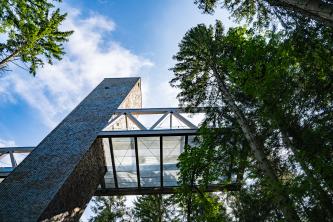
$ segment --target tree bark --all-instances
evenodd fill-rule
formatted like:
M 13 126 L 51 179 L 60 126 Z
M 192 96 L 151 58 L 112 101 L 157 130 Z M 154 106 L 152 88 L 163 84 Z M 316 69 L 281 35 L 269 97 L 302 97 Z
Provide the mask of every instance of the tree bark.
M 0 69 L 4 68 L 4 67 L 18 55 L 20 51 L 20 49 L 17 49 L 14 51 L 8 56 L 2 60 L 0 62 Z
M 326 2 L 319 0 L 267 0 L 270 5 L 285 8 L 285 9 L 295 11 L 310 17 L 313 19 L 326 24 L 332 27 L 333 27 L 333 4 L 330 4 Z
M 163 214 L 163 212 L 162 207 L 163 209 L 162 203 L 163 205 L 162 195 L 160 194 L 157 195 L 158 201 L 158 205 L 159 209 L 157 210 L 159 210 L 158 215 L 159 213 L 158 217 L 158 221 L 161 222 L 162 222 Z
M 238 123 L 243 131 L 244 135 L 248 142 L 255 157 L 259 164 L 260 169 L 261 169 L 266 177 L 273 183 L 277 184 L 278 188 L 276 190 L 278 197 L 277 203 L 279 207 L 282 211 L 287 221 L 300 221 L 300 220 L 291 200 L 282 190 L 282 186 L 275 172 L 268 161 L 264 152 L 264 147 L 263 143 L 259 139 L 256 134 L 251 128 L 252 124 L 248 124 L 249 120 L 247 120 L 243 113 L 236 104 L 233 97 L 219 74 L 214 67 L 213 69 L 214 75 L 217 81 L 219 89 L 222 93 L 224 97 L 223 99 L 226 103 L 230 109 L 235 115 Z

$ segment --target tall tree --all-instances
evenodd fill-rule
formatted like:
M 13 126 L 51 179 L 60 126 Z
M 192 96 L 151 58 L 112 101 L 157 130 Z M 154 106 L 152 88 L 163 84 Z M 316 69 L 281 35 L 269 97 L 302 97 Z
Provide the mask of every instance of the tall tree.
M 59 8 L 55 10 L 55 6 L 51 2 L 51 0 L 9 0 L 0 2 L 0 35 L 2 35 L 4 40 L 0 44 L 0 71 L 4 72 L 8 71 L 8 65 L 11 63 L 20 66 L 20 67 L 27 66 L 30 73 L 35 75 L 38 67 L 42 66 L 45 62 L 52 64 L 54 59 L 60 60 L 64 54 L 63 44 L 73 32 L 71 31 L 60 31 L 59 27 L 66 17 L 66 14 L 61 13 Z M 62 0 L 54 0 L 54 2 L 59 2 Z
M 292 18 L 293 19 L 301 17 L 313 19 L 323 24 L 333 27 L 333 1 L 313 0 L 260 0 L 245 1 L 222 0 L 196 0 L 194 1 L 205 13 L 212 13 L 216 7 L 220 6 L 227 9 L 239 20 L 244 18 L 248 21 L 255 21 L 256 24 L 260 25 L 266 25 L 271 22 L 276 18 L 280 20 L 284 24 L 289 23 L 288 19 Z
M 137 198 L 134 202 L 133 214 L 136 221 L 147 222 L 154 222 L 171 221 L 175 222 L 180 221 L 180 213 L 177 208 L 177 204 L 174 197 L 175 196 L 157 194 L 155 195 L 144 195 Z
M 237 41 L 237 33 L 245 31 L 241 29 L 236 29 L 226 38 L 223 32 L 222 24 L 218 21 L 214 30 L 213 26 L 208 28 L 204 25 L 200 25 L 188 31 L 179 45 L 180 49 L 174 58 L 179 62 L 172 68 L 176 77 L 171 81 L 181 89 L 179 96 L 180 101 L 188 105 L 193 106 L 205 103 L 210 96 L 209 93 L 213 91 L 217 94 L 213 95 L 227 106 L 239 125 L 250 147 L 260 169 L 263 173 L 268 184 L 276 195 L 275 200 L 276 204 L 282 211 L 285 217 L 289 221 L 298 221 L 300 220 L 293 204 L 288 195 L 285 195 L 284 189 L 282 184 L 278 177 L 277 173 L 266 156 L 264 142 L 260 135 L 257 133 L 255 121 L 246 115 L 246 111 L 239 104 L 235 97 L 237 89 L 232 87 L 229 70 L 225 69 L 226 65 L 224 64 L 223 57 L 227 56 L 231 56 L 226 49 L 228 48 L 228 41 Z M 242 47 L 241 41 L 239 45 L 233 44 L 237 47 Z M 259 43 L 265 40 L 259 38 Z M 246 38 L 245 33 L 243 38 Z M 255 49 L 255 44 L 252 48 Z
M 93 201 L 92 211 L 96 214 L 88 220 L 91 222 L 119 222 L 119 221 L 123 222 L 130 221 L 130 218 L 128 214 L 130 211 L 125 205 L 125 198 L 122 196 L 112 196 L 104 197 L 100 196 L 102 197 L 96 197 Z
M 196 147 L 188 147 L 180 156 L 179 160 L 181 193 L 182 199 L 189 198 L 191 204 L 193 221 L 233 221 L 229 218 L 235 218 L 240 221 L 278 221 L 281 217 L 281 213 L 276 209 L 276 205 L 271 201 L 274 197 L 272 190 L 268 191 L 264 180 L 261 179 L 260 173 L 255 165 L 247 141 L 237 123 L 233 117 L 229 115 L 227 109 L 220 112 L 215 109 L 214 113 L 210 113 L 206 122 L 213 123 L 215 128 L 211 128 L 201 127 L 199 140 Z M 232 191 L 226 191 L 218 194 L 219 198 L 215 198 L 210 201 L 205 200 L 210 198 L 209 195 L 204 193 L 208 185 L 212 184 L 219 185 L 224 187 L 229 184 L 236 189 Z M 193 187 L 200 195 L 192 194 Z M 226 208 L 232 209 L 232 213 L 226 213 Z M 201 217 L 200 220 L 196 220 L 197 216 Z M 214 203 L 212 207 L 209 203 Z M 191 199 L 192 195 L 196 197 Z M 210 218 L 205 220 L 202 218 Z
M 332 97 L 331 93 L 332 87 L 332 65 L 333 45 L 330 28 L 318 27 L 311 29 L 305 29 L 300 27 L 296 31 L 283 36 L 283 40 L 276 40 L 274 45 L 268 46 L 267 50 L 259 50 L 253 53 L 245 48 L 237 54 L 237 64 L 233 63 L 233 72 L 237 74 L 237 85 L 248 95 L 260 105 L 259 112 L 264 121 L 269 123 L 269 127 L 279 132 L 278 140 L 280 139 L 283 147 L 289 149 L 293 154 L 293 158 L 304 172 L 303 185 L 307 184 L 311 187 L 306 188 L 320 206 L 321 215 L 325 212 L 327 218 L 333 218 L 331 211 L 333 207 L 331 181 L 326 175 L 332 173 L 331 148 L 326 145 L 333 143 L 332 134 Z M 325 119 L 325 123 L 321 120 Z

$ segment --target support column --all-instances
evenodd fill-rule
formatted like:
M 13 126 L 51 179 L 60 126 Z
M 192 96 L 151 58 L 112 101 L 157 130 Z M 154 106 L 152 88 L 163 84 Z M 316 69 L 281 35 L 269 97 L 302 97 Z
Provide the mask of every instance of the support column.
M 86 205 L 94 193 L 105 172 L 104 155 L 101 139 L 96 139 L 97 135 L 107 123 L 111 116 L 113 111 L 119 107 L 126 108 L 141 108 L 141 90 L 139 78 L 120 78 L 116 79 L 105 79 L 70 113 L 31 153 L 0 185 L 0 221 L 77 221 L 83 212 Z

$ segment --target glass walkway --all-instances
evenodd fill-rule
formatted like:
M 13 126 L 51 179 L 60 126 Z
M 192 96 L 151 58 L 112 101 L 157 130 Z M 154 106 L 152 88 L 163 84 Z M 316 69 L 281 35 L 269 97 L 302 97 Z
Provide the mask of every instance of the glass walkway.
M 174 193 L 177 186 L 178 169 L 177 167 L 178 157 L 183 151 L 186 145 L 195 146 L 194 140 L 199 125 L 202 121 L 205 115 L 203 111 L 199 109 L 194 113 L 187 113 L 183 110 L 178 108 L 148 108 L 146 109 L 119 109 L 114 112 L 108 123 L 98 136 L 102 141 L 105 159 L 105 168 L 106 172 L 104 177 L 97 189 L 95 195 L 135 195 L 161 193 L 163 194 Z M 0 183 L 33 149 L 33 147 L 17 147 L 15 148 L 0 148 Z M 232 189 L 232 187 L 222 187 L 212 185 L 208 191 L 213 191 L 223 189 Z

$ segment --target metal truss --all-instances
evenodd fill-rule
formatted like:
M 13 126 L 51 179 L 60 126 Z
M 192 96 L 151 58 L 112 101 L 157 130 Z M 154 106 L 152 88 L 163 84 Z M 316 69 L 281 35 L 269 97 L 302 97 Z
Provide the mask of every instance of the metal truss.
M 206 113 L 203 108 L 197 108 L 194 113 L 190 113 L 181 108 L 144 108 L 142 109 L 119 109 L 114 112 L 108 123 L 102 131 L 98 133 L 98 138 L 103 139 L 107 139 L 109 146 L 103 145 L 104 149 L 108 149 L 110 156 L 105 158 L 109 158 L 112 165 L 111 173 L 112 171 L 114 186 L 113 188 L 107 187 L 105 177 L 101 182 L 100 187 L 96 190 L 95 195 L 132 195 L 153 194 L 157 193 L 164 194 L 170 194 L 175 192 L 177 186 L 172 186 L 164 185 L 164 168 L 163 155 L 165 155 L 163 142 L 165 137 L 174 137 L 179 136 L 184 138 L 184 144 L 179 146 L 187 146 L 189 143 L 189 137 L 197 134 L 199 126 L 184 116 L 184 114 Z M 139 153 L 138 140 L 143 137 L 159 137 L 159 164 L 159 185 L 151 187 L 143 186 L 140 175 L 140 157 Z M 132 147 L 135 156 L 134 156 L 136 179 L 136 186 L 124 188 L 120 186 L 116 164 L 115 146 L 113 148 L 113 138 L 118 138 L 123 137 L 131 138 L 133 142 Z M 13 147 L 9 148 L 0 148 L 0 156 L 9 154 L 11 162 L 11 167 L 0 167 L 0 178 L 6 177 L 17 165 L 15 158 L 14 153 L 30 153 L 35 147 Z M 232 183 L 228 185 L 211 185 L 207 187 L 207 192 L 226 190 L 234 190 L 238 189 L 237 185 Z M 143 120 L 149 118 L 154 119 L 148 124 Z M 180 123 L 181 127 L 175 125 L 175 123 Z M 152 118 L 153 116 L 158 118 Z
M 104 130 L 99 133 L 99 137 L 123 136 L 136 135 L 144 136 L 145 135 L 149 136 L 158 135 L 177 134 L 181 134 L 196 133 L 199 126 L 193 123 L 181 114 L 188 113 L 181 108 L 146 108 L 144 109 L 120 109 L 116 110 Z M 161 116 L 149 127 L 144 123 L 140 120 L 140 116 L 148 116 L 159 115 Z M 157 127 L 167 119 L 169 119 L 168 127 L 161 129 Z M 184 126 L 182 127 L 175 127 L 174 125 L 175 119 Z M 196 113 L 203 113 L 203 110 L 198 107 Z M 117 128 L 116 123 L 121 126 Z
M 103 138 L 108 138 L 109 147 L 103 147 L 109 149 L 112 166 L 112 172 L 114 184 L 114 188 L 106 188 L 104 179 L 100 188 L 96 191 L 96 195 L 110 195 L 121 194 L 125 195 L 151 193 L 172 193 L 176 190 L 174 186 L 165 186 L 164 183 L 163 142 L 163 137 L 174 136 L 182 136 L 184 140 L 183 148 L 188 145 L 188 138 L 197 134 L 199 126 L 183 116 L 185 114 L 189 114 L 193 115 L 199 113 L 205 113 L 203 108 L 197 108 L 194 113 L 190 113 L 181 108 L 146 108 L 142 109 L 119 109 L 114 112 L 106 127 L 98 134 L 98 137 Z M 138 145 L 138 138 L 142 137 L 159 137 L 159 184 L 161 185 L 150 187 L 142 187 L 140 176 L 140 170 L 141 166 L 139 162 Z M 115 164 L 115 148 L 112 144 L 112 139 L 118 137 L 125 137 L 132 138 L 133 142 L 133 149 L 135 154 L 136 186 L 127 188 L 119 187 L 119 181 L 117 177 L 118 173 Z M 155 120 L 148 125 L 147 125 L 141 117 Z M 215 187 L 210 187 L 210 191 L 218 189 Z M 180 127 L 175 125 L 175 123 L 181 123 Z M 159 117 L 154 119 L 153 115 Z M 164 123 L 163 127 L 160 126 Z
M 0 178 L 4 178 L 8 176 L 9 174 L 18 164 L 15 157 L 14 153 L 28 154 L 36 147 L 2 147 L 4 148 L 0 148 L 0 157 L 5 155 L 9 155 L 11 163 L 11 167 L 0 167 Z

